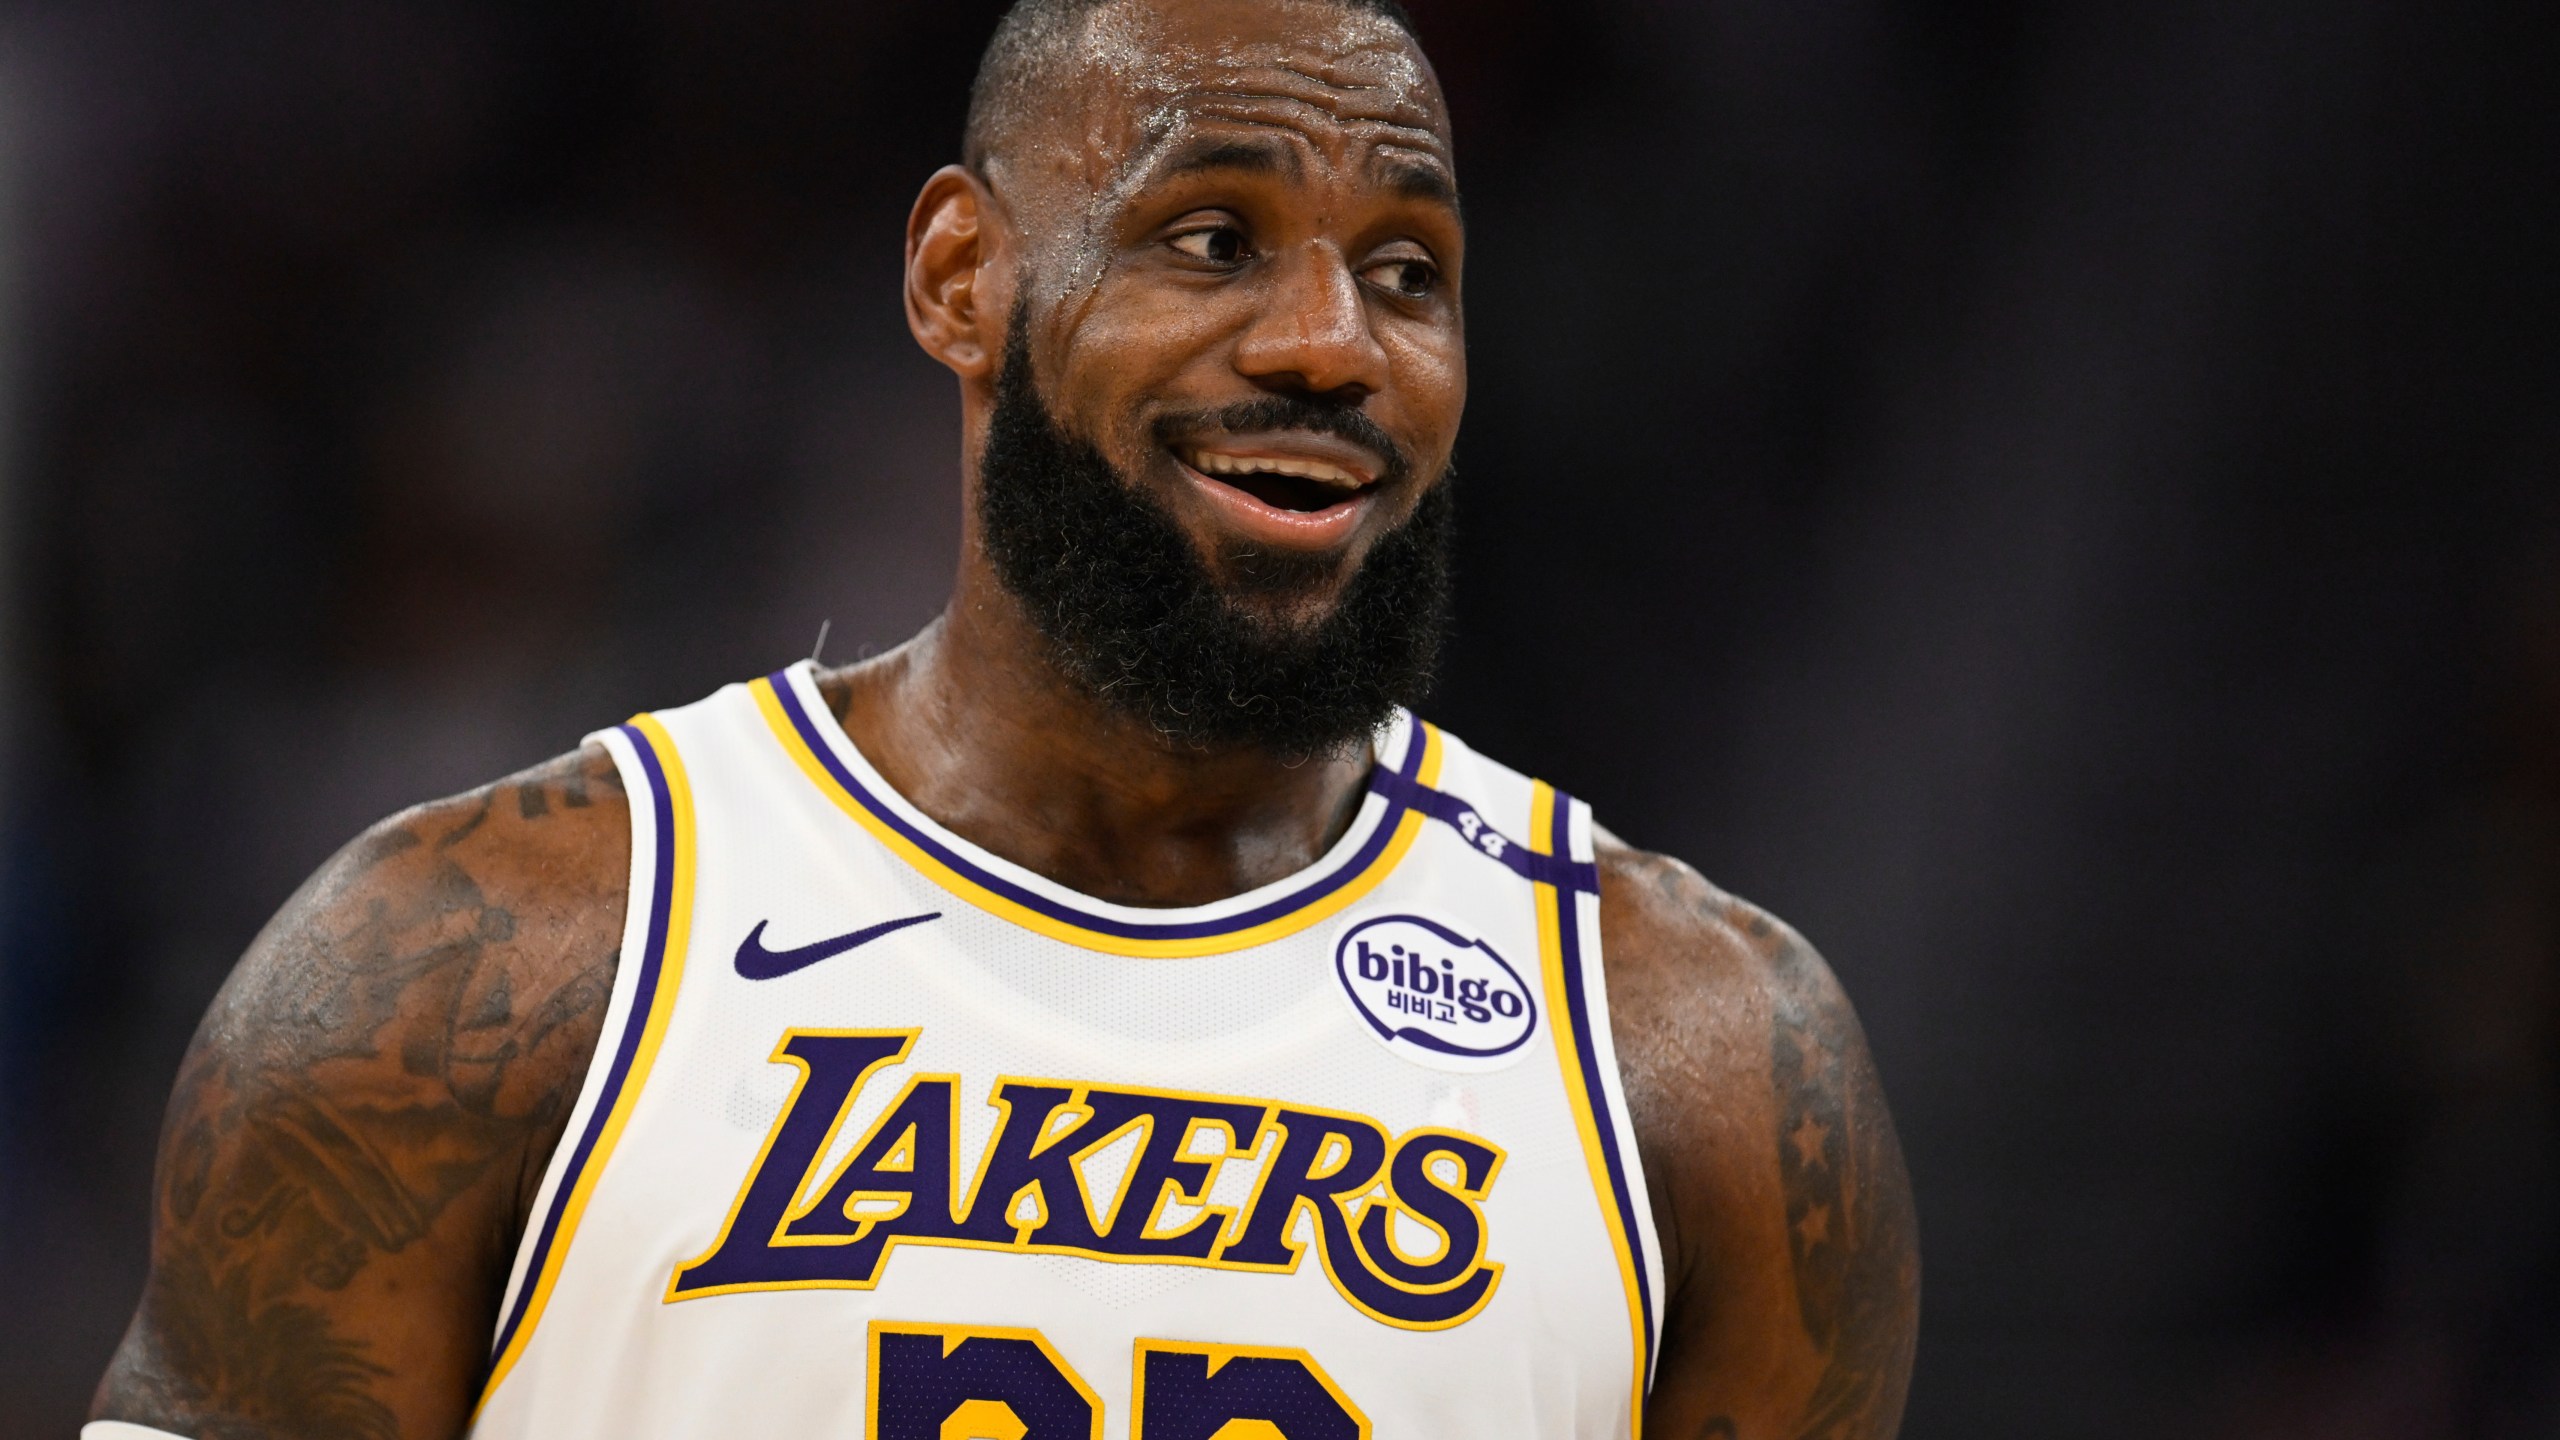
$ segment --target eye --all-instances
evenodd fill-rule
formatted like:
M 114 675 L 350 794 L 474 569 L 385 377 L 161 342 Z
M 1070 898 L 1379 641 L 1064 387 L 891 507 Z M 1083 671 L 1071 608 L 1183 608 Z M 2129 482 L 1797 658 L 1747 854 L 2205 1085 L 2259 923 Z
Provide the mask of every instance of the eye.
M 1391 258 L 1372 264 L 1361 272 L 1362 278 L 1370 285 L 1408 299 L 1426 298 L 1437 287 L 1439 276 L 1437 269 L 1429 262 L 1418 257 L 1407 256 Z
M 1242 232 L 1231 226 L 1218 225 L 1199 228 L 1172 236 L 1167 243 L 1179 252 L 1213 265 L 1232 266 L 1247 258 L 1249 252 Z

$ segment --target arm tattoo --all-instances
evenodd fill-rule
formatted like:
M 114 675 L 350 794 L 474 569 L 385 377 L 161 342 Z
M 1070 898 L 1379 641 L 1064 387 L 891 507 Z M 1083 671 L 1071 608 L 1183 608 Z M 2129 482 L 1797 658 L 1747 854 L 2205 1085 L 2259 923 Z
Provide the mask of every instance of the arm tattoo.
M 1779 946 L 1772 1024 L 1772 1080 L 1779 1118 L 1777 1145 L 1801 1327 L 1823 1359 L 1821 1373 L 1798 1433 L 1800 1440 L 1856 1440 L 1889 1432 L 1900 1414 L 1910 1368 L 1917 1283 L 1916 1223 L 1897 1139 L 1854 1016 L 1799 942 L 1778 939 L 1774 926 L 1760 920 L 1754 938 Z
M 529 1188 L 574 1099 L 610 993 L 616 956 L 607 948 L 579 963 L 517 953 L 519 914 L 483 889 L 464 848 L 502 798 L 521 824 L 588 804 L 586 786 L 614 779 L 582 757 L 562 775 L 500 789 L 368 836 L 255 949 L 209 1015 L 180 1073 L 163 1136 L 153 1271 L 136 1324 L 100 1388 L 100 1413 L 158 1424 L 216 1440 L 398 1440 L 403 1428 L 379 1388 L 399 1360 L 345 1331 L 349 1310 L 400 1302 L 350 1293 L 370 1267 L 427 1239 L 496 1299 Z
M 184 1418 L 204 1440 L 281 1440 L 285 1437 L 346 1437 L 350 1440 L 397 1440 L 399 1430 L 393 1413 L 368 1388 L 391 1372 L 366 1357 L 365 1347 L 336 1333 L 325 1311 L 309 1304 L 256 1297 L 252 1264 L 235 1263 L 215 1272 L 198 1250 L 191 1248 L 164 1256 L 155 1273 L 153 1299 L 158 1368 L 173 1376 L 206 1377 L 169 1394 L 121 1397 L 128 1412 Z

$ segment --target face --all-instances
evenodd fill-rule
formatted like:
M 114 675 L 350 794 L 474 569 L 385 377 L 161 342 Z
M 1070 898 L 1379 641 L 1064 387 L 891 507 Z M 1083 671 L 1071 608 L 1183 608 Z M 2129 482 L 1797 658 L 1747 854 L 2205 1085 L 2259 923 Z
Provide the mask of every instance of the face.
M 988 182 L 1010 223 L 1022 341 L 1041 402 L 1060 430 L 1091 449 L 1177 527 L 1231 602 L 1282 628 L 1312 628 L 1337 611 L 1362 564 L 1443 479 L 1466 391 L 1460 300 L 1463 240 L 1445 117 L 1435 80 L 1406 32 L 1381 17 L 1305 0 L 1243 4 L 1124 0 L 1092 16 L 1063 93 L 1077 97 L 1025 122 L 988 165 Z

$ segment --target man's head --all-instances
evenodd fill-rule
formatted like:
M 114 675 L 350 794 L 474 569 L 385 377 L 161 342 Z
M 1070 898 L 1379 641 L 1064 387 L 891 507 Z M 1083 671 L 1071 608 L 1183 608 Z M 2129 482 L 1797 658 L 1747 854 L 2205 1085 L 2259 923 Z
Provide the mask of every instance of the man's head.
M 1097 56 L 1088 36 L 1088 24 L 1110 0 L 1019 0 L 1006 11 L 983 53 L 972 87 L 962 163 L 983 173 L 989 158 L 1012 142 L 1017 128 L 1046 114 L 1060 86 L 1082 80 L 1081 65 Z M 1375 16 L 1411 36 L 1413 26 L 1400 0 L 1328 0 L 1332 9 Z
M 1356 739 L 1424 686 L 1445 607 L 1448 462 L 1465 396 L 1459 284 L 1463 245 L 1445 116 L 1433 75 L 1398 13 L 1378 0 L 1024 0 L 1001 25 L 973 93 L 967 160 L 930 181 L 910 222 L 908 308 L 917 339 L 962 378 L 973 498 L 969 555 L 1021 602 L 1067 673 L 1163 731 L 1202 745 L 1254 744 L 1300 754 Z

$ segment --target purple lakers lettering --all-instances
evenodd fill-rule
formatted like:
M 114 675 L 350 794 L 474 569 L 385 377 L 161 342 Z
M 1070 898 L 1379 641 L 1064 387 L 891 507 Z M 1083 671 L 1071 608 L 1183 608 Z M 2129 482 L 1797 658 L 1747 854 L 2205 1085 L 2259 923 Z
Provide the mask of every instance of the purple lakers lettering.
M 1503 1267 L 1489 1260 L 1482 1202 L 1502 1163 L 1502 1151 L 1477 1137 L 1426 1127 L 1394 1137 L 1368 1117 L 1265 1100 L 1073 1082 L 999 1078 L 986 1095 L 1002 1120 L 962 1182 L 959 1076 L 909 1075 L 878 1119 L 832 1165 L 824 1164 L 862 1093 L 909 1053 L 917 1031 L 792 1030 L 772 1056 L 801 1072 L 712 1249 L 673 1274 L 667 1299 L 784 1288 L 876 1286 L 899 1245 L 930 1245 L 1272 1273 L 1292 1273 L 1311 1251 L 1346 1301 L 1384 1324 L 1433 1330 L 1464 1323 L 1489 1301 Z M 1231 1164 L 1255 1169 L 1249 1197 L 1233 1207 L 1210 1202 L 1221 1169 Z M 1098 1193 L 1086 1161 L 1099 1150 L 1132 1147 L 1111 1193 Z M 1399 1222 L 1437 1247 L 1416 1256 L 1396 1239 Z

